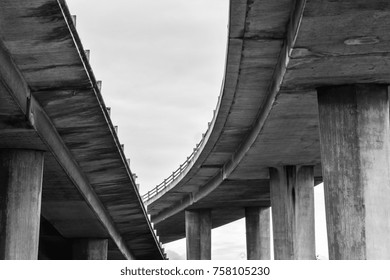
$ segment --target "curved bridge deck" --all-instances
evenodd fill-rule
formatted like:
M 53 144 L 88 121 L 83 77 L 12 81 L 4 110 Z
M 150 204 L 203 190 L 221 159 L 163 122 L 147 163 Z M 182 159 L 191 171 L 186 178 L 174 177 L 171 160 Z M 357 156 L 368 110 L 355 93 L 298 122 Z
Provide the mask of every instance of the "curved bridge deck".
M 318 87 L 365 83 L 388 84 L 390 80 L 390 39 L 387 27 L 390 20 L 390 4 L 386 1 L 321 1 L 317 0 L 297 1 L 288 0 L 250 1 L 230 1 L 230 19 L 225 73 L 222 90 L 215 116 L 205 137 L 196 153 L 169 185 L 144 196 L 148 210 L 163 243 L 185 237 L 185 218 L 184 211 L 205 208 L 212 210 L 212 228 L 217 227 L 244 217 L 244 208 L 252 206 L 270 207 L 269 167 L 310 165 L 314 167 L 314 179 L 316 184 L 322 181 L 317 92 Z

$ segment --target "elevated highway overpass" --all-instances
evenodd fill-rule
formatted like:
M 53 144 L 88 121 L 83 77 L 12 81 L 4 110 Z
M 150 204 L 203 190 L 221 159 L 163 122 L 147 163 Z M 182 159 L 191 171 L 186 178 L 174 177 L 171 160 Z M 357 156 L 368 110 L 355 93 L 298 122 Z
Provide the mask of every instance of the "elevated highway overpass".
M 2 0 L 0 4 L 0 259 L 121 259 L 164 259 L 165 255 L 150 223 L 127 161 L 104 102 L 99 85 L 95 78 L 65 0 Z
M 143 197 L 162 242 L 168 242 L 187 237 L 187 255 L 189 259 L 210 259 L 211 229 L 231 222 L 243 217 L 247 218 L 247 236 L 248 258 L 269 258 L 269 207 L 272 206 L 275 259 L 315 259 L 313 186 L 324 181 L 330 259 L 390 259 L 389 218 L 390 185 L 389 164 L 389 113 L 388 86 L 390 79 L 390 37 L 388 30 L 390 19 L 390 2 L 383 0 L 364 1 L 298 0 L 231 0 L 230 4 L 228 41 L 225 71 L 221 92 L 214 116 L 202 140 L 185 162 L 163 182 Z

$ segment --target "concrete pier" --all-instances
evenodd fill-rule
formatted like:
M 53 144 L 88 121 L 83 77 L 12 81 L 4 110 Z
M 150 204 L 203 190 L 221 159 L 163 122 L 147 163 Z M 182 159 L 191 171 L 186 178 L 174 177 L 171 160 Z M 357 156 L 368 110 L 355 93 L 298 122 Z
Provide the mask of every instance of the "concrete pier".
M 271 255 L 270 252 L 270 208 L 254 207 L 246 207 L 245 210 L 246 232 L 247 260 L 269 260 Z
M 329 254 L 330 259 L 390 259 L 390 202 L 389 129 L 389 102 L 387 85 L 360 84 L 356 85 L 337 86 L 318 89 L 318 95 L 322 164 L 325 192 Z
M 18 150 L 9 149 L 5 150 L 0 150 L 0 259 L 11 260 L 35 260 L 38 256 L 39 230 L 40 220 L 42 188 L 43 166 L 44 159 L 43 152 L 28 150 Z
M 187 260 L 211 260 L 211 234 L 212 224 L 211 209 L 202 209 L 200 210 L 195 210 L 185 211 L 185 218 L 186 238 Z
M 315 259 L 315 238 L 314 215 L 314 179 L 312 166 L 283 166 L 285 167 L 270 168 L 270 184 L 273 228 L 274 250 L 274 258 L 282 260 L 305 259 Z
M 73 259 L 78 260 L 107 260 L 108 246 L 108 239 L 77 239 L 73 241 L 72 248 L 72 255 Z

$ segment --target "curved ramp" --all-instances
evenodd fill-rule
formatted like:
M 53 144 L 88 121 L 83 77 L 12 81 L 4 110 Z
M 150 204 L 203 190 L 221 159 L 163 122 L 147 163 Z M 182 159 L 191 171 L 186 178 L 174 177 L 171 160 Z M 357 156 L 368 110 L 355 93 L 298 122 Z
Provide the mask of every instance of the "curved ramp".
M 229 33 L 225 75 L 221 94 L 214 117 L 204 138 L 188 161 L 164 183 L 143 197 L 163 243 L 185 237 L 184 220 L 184 209 L 212 208 L 213 228 L 244 217 L 244 206 L 270 206 L 268 167 L 285 165 L 314 165 L 316 182 L 322 181 L 320 148 L 318 130 L 318 113 L 316 88 L 321 86 L 368 82 L 389 83 L 389 36 L 385 30 L 389 20 L 390 9 L 388 1 L 321 1 L 317 0 L 299 1 L 280 0 L 272 1 L 230 1 Z

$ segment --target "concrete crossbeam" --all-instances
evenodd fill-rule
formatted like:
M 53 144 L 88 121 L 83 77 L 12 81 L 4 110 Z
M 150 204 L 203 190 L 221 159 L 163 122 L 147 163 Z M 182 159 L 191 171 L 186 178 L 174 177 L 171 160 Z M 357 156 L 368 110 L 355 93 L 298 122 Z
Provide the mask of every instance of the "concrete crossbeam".
M 389 102 L 388 85 L 364 84 L 336 86 L 318 89 L 318 95 L 322 165 L 324 181 L 329 251 L 329 259 L 390 259 L 390 202 L 389 129 Z

